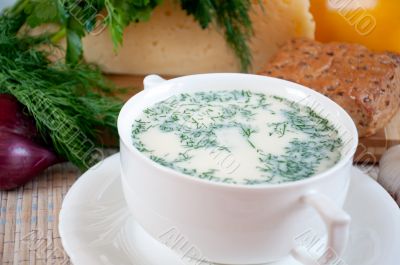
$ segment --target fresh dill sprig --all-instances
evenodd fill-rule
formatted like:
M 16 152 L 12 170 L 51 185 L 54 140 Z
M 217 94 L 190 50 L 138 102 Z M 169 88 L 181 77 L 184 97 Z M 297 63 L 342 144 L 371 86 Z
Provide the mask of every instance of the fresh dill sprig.
M 99 129 L 108 128 L 115 136 L 117 135 L 116 120 L 122 103 L 110 95 L 114 89 L 111 83 L 104 79 L 99 70 L 92 65 L 77 63 L 74 67 L 58 62 L 52 63 L 48 58 L 49 53 L 38 48 L 44 44 L 51 46 L 50 36 L 33 37 L 22 35 L 17 35 L 24 20 L 23 15 L 10 17 L 3 15 L 0 18 L 0 93 L 6 93 L 15 96 L 26 108 L 34 119 L 41 134 L 46 143 L 51 146 L 62 156 L 66 158 L 82 169 L 87 169 L 100 159 L 97 147 L 102 147 L 99 135 Z

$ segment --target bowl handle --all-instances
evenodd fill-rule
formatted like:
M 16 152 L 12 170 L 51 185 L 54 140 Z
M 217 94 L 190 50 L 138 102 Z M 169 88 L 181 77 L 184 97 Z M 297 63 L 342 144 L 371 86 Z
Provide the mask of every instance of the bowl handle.
M 334 204 L 332 200 L 325 195 L 315 192 L 303 196 L 301 199 L 302 203 L 312 206 L 319 214 L 326 225 L 328 236 L 327 246 L 321 257 L 316 258 L 311 256 L 305 247 L 301 246 L 297 247 L 292 250 L 292 256 L 300 262 L 305 265 L 328 264 L 335 264 L 332 262 L 339 262 L 342 255 L 348 242 L 351 218 L 346 212 Z
M 150 89 L 151 88 L 161 83 L 166 81 L 166 80 L 162 78 L 158 75 L 152 74 L 153 75 L 148 75 L 144 78 L 143 82 L 144 86 L 144 90 Z

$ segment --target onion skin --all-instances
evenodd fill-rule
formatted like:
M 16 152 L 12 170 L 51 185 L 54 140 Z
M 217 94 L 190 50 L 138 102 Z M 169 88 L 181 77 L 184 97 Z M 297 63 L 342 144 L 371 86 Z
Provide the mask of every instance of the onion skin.
M 15 133 L 2 130 L 0 130 L 0 190 L 8 190 L 16 188 L 23 185 L 32 179 L 45 169 L 59 161 L 56 155 L 51 151 L 41 146 L 29 139 Z
M 11 95 L 5 94 L 0 94 L 0 190 L 8 190 L 16 188 L 25 184 L 48 167 L 60 161 L 53 151 L 49 148 L 42 146 L 43 142 L 37 130 L 34 119 L 23 112 L 24 106 L 18 102 L 16 98 Z
M 5 94 L 0 94 L 0 131 L 5 131 L 12 132 L 16 134 L 21 135 L 25 137 L 33 140 L 40 141 L 38 132 L 36 128 L 34 120 L 23 112 L 24 106 L 18 102 L 16 98 L 11 95 Z

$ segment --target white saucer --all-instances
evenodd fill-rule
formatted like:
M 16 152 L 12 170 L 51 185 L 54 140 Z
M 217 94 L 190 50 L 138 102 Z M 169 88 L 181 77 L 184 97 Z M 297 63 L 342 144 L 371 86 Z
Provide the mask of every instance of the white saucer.
M 186 265 L 197 264 L 196 262 L 186 260 L 152 238 L 138 225 L 130 214 L 125 203 L 122 192 L 119 175 L 119 154 L 115 154 L 88 171 L 73 185 L 64 200 L 60 214 L 59 230 L 64 248 L 75 265 Z M 348 198 L 345 205 L 345 209 L 352 217 L 351 237 L 348 249 L 340 265 L 398 265 L 400 261 L 400 210 L 388 194 L 374 180 L 355 168 Z M 271 265 L 299 265 L 289 257 L 288 259 Z

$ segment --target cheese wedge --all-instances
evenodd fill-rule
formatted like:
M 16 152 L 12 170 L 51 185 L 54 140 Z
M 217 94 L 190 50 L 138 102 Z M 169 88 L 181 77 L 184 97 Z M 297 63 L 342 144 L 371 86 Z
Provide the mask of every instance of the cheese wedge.
M 86 60 L 100 65 L 106 73 L 132 74 L 143 74 L 154 73 L 170 75 L 181 75 L 206 72 L 236 72 L 240 70 L 239 61 L 225 40 L 223 32 L 215 27 L 203 30 L 194 19 L 190 16 L 173 0 L 166 0 L 161 6 L 157 7 L 149 21 L 130 25 L 125 32 L 123 47 L 119 49 L 117 55 L 114 51 L 113 45 L 107 30 L 95 35 L 90 35 L 84 39 L 84 49 Z M 294 37 L 301 37 L 314 38 L 315 24 L 309 9 L 310 5 L 309 0 L 263 0 L 261 8 L 260 1 L 255 0 L 251 13 L 254 30 L 254 35 L 250 42 L 253 59 L 252 73 L 261 69 L 282 44 Z

